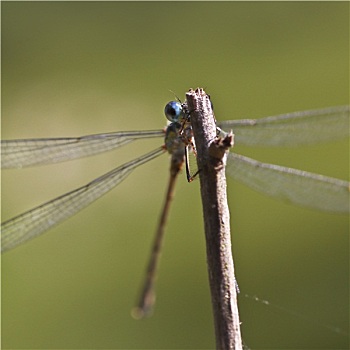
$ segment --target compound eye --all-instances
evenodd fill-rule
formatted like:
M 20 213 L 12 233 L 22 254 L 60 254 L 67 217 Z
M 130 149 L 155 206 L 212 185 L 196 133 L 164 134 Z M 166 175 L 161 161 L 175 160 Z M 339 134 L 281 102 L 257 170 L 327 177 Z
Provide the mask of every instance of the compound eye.
M 171 122 L 178 122 L 178 121 L 183 115 L 183 111 L 181 103 L 180 103 L 176 101 L 170 101 L 165 107 L 165 108 L 164 112 L 167 119 Z

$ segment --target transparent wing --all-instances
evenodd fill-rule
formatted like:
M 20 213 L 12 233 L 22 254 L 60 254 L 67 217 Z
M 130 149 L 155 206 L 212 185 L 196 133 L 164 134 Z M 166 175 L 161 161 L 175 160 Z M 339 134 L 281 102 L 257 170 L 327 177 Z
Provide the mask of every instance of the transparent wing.
M 219 127 L 227 131 L 232 130 L 235 135 L 235 144 L 240 145 L 257 146 L 255 145 L 266 146 L 298 146 L 304 144 L 309 144 L 328 141 L 345 138 L 349 136 L 349 106 L 339 106 L 322 109 L 304 111 L 291 113 L 259 119 L 249 119 L 225 121 L 218 123 Z
M 22 243 L 39 235 L 53 226 L 67 219 L 97 199 L 117 185 L 122 181 L 137 167 L 147 162 L 165 152 L 164 148 L 159 148 L 151 152 L 127 163 L 109 172 L 81 187 L 56 198 L 1 224 L 1 251 L 3 252 L 13 248 Z
M 155 130 L 151 131 L 116 132 L 90 135 L 80 137 L 60 138 L 27 139 L 7 140 L 1 141 L 1 168 L 19 168 L 38 165 L 50 164 L 93 155 L 120 147 L 135 140 L 139 139 L 160 137 L 164 136 L 164 130 Z
M 226 170 L 229 175 L 238 181 L 245 184 L 253 189 L 268 195 L 274 197 L 296 204 L 319 210 L 340 213 L 349 213 L 349 195 L 350 183 L 345 181 L 324 176 L 294 169 L 260 162 L 238 154 L 230 153 L 228 159 Z

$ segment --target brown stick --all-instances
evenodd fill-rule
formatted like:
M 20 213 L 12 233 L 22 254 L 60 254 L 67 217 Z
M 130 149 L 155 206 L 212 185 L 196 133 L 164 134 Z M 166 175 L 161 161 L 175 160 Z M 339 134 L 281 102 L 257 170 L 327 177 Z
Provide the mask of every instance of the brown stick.
M 226 154 L 228 149 L 233 143 L 233 135 L 229 134 L 223 139 L 217 139 L 216 125 L 209 97 L 201 88 L 195 91 L 191 90 L 186 94 L 186 98 L 195 140 L 200 181 L 205 230 L 206 240 L 208 269 L 214 319 L 217 349 L 242 349 L 240 325 L 237 302 L 236 285 L 231 247 L 230 230 L 230 219 L 226 191 L 226 179 L 225 174 Z

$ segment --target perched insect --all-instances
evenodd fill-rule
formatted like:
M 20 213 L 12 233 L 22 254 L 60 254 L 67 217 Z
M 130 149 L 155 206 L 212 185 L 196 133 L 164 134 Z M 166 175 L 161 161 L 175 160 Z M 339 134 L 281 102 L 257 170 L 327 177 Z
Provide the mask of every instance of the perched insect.
M 188 181 L 193 179 L 188 163 L 189 153 L 195 151 L 189 112 L 185 104 L 173 101 L 166 105 L 165 114 L 170 123 L 164 130 L 115 132 L 77 137 L 5 140 L 1 140 L 1 168 L 18 168 L 55 163 L 97 154 L 117 148 L 136 140 L 160 137 L 165 137 L 165 144 L 151 152 L 126 163 L 95 179 L 83 186 L 60 196 L 2 223 L 1 232 L 2 253 L 7 251 L 41 234 L 57 224 L 67 219 L 119 184 L 123 180 L 137 167 L 167 152 L 171 154 L 170 176 L 164 205 L 159 223 L 147 276 L 146 285 L 138 308 L 141 313 L 148 313 L 153 303 L 153 285 L 167 216 L 176 178 L 184 162 Z M 349 182 L 303 171 L 260 162 L 231 152 L 228 156 L 226 169 L 229 175 L 255 189 L 274 197 L 319 210 L 346 214 L 349 210 Z M 231 120 L 217 123 L 218 128 L 225 130 L 233 130 L 236 145 L 293 146 L 329 141 L 347 137 L 349 128 L 349 106 L 340 106 L 285 114 L 277 116 L 258 119 Z

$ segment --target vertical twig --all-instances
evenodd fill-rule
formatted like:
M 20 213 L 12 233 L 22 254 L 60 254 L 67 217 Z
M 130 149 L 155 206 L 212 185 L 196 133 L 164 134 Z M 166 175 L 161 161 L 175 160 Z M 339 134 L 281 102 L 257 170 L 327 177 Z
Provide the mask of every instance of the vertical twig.
M 186 94 L 186 98 L 195 140 L 200 181 L 206 240 L 208 269 L 216 337 L 216 348 L 221 349 L 242 349 L 242 344 L 237 302 L 236 286 L 231 248 L 229 211 L 227 202 L 225 169 L 227 149 L 233 145 L 233 135 L 229 134 L 223 139 L 217 138 L 216 125 L 209 97 L 201 88 L 195 91 L 191 90 Z

